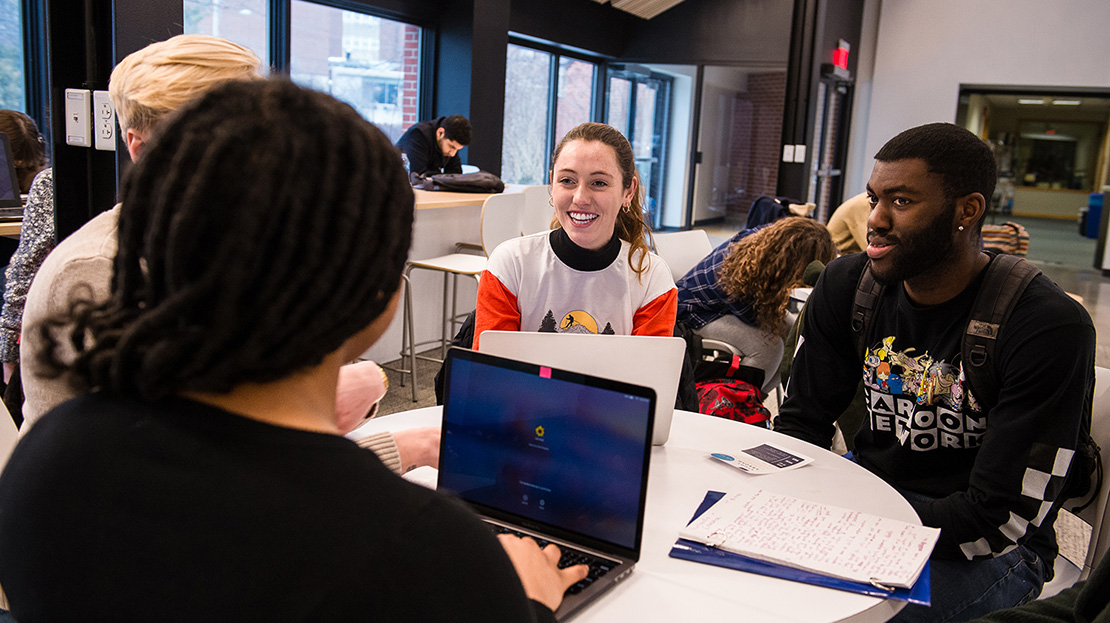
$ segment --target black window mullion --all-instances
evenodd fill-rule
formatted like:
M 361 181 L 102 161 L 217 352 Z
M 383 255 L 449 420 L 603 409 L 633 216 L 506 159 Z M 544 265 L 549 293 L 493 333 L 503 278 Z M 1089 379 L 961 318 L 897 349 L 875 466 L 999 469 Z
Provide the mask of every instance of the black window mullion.
M 272 69 L 276 72 L 288 75 L 290 71 L 291 61 L 291 0 L 270 0 L 269 6 L 268 43 L 270 61 Z

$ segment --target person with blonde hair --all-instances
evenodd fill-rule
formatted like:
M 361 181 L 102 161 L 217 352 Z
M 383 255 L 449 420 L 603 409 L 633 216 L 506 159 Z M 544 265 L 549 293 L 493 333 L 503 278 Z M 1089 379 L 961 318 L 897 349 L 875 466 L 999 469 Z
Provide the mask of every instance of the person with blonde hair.
M 127 56 L 113 69 L 109 84 L 109 93 L 125 143 L 133 160 L 137 157 L 155 125 L 168 113 L 175 111 L 216 85 L 233 80 L 262 78 L 263 65 L 258 56 L 247 48 L 222 38 L 199 34 L 183 34 L 147 46 Z
M 180 35 L 152 44 L 125 57 L 112 71 L 109 90 L 132 160 L 139 161 L 145 145 L 164 117 L 215 87 L 231 81 L 261 80 L 262 62 L 251 50 L 222 38 L 205 35 Z M 74 389 L 47 369 L 40 360 L 43 336 L 33 328 L 41 320 L 62 310 L 67 297 L 74 288 L 84 288 L 94 301 L 104 300 L 108 294 L 117 246 L 116 242 L 120 211 L 120 206 L 96 216 L 65 240 L 46 258 L 27 295 L 20 347 L 24 401 L 22 434 L 49 409 L 75 396 Z M 360 444 L 376 453 L 391 469 L 398 472 L 424 465 L 435 465 L 438 461 L 439 427 L 426 427 L 390 434 L 385 432 L 362 439 Z M 355 411 L 340 410 L 336 417 L 349 430 L 373 412 L 366 396 L 381 397 L 385 390 L 375 372 L 365 365 L 356 370 L 347 370 L 340 378 L 340 409 L 350 405 Z
M 551 231 L 510 240 L 495 248 L 478 287 L 474 348 L 478 346 L 481 333 L 487 330 L 511 330 L 671 336 L 674 330 L 676 295 L 670 272 L 663 260 L 648 250 L 650 231 L 643 217 L 642 191 L 629 142 L 618 130 L 601 123 L 583 123 L 567 133 L 554 152 L 550 174 L 552 204 L 558 226 Z
M 791 290 L 802 285 L 802 277 L 807 265 L 814 261 L 827 263 L 836 257 L 836 249 L 825 226 L 812 219 L 804 217 L 786 217 L 769 225 L 740 231 L 732 238 L 719 246 L 678 282 L 678 320 L 690 329 L 699 330 L 727 316 L 731 316 L 765 333 L 782 338 L 788 330 L 785 320 Z
M 157 122 L 168 114 L 217 85 L 233 80 L 261 79 L 261 59 L 249 49 L 221 38 L 204 35 L 180 35 L 154 43 L 125 57 L 112 71 L 109 92 L 130 157 L 137 162 Z M 42 339 L 36 332 L 25 330 L 44 318 L 57 313 L 73 288 L 85 288 L 92 300 L 102 300 L 107 296 L 116 250 L 116 239 L 120 209 L 118 205 L 93 218 L 57 245 L 44 260 L 27 293 L 20 342 L 21 378 L 25 400 L 23 405 L 24 431 L 49 409 L 74 396 L 67 385 L 44 370 L 36 359 Z

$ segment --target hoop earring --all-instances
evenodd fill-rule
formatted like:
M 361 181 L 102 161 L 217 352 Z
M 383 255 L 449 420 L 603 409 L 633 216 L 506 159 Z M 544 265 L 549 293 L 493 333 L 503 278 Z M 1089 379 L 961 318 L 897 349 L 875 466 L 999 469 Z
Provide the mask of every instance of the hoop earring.
M 626 213 L 630 213 L 632 212 L 630 203 L 627 203 L 622 205 L 621 211 Z

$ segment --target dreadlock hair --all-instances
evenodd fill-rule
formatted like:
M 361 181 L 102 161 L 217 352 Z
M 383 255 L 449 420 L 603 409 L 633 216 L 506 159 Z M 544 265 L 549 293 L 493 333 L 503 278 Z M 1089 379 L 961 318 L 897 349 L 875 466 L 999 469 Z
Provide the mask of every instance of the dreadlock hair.
M 41 361 L 82 389 L 106 389 L 150 399 L 185 391 L 224 393 L 243 383 L 268 383 L 318 363 L 384 312 L 398 287 L 411 239 L 414 199 L 399 157 L 389 140 L 348 105 L 285 80 L 233 81 L 217 87 L 159 125 L 154 141 L 125 179 L 110 299 L 100 305 L 70 298 L 69 313 L 47 320 L 39 329 L 47 345 Z M 55 354 L 63 344 L 77 351 L 67 366 Z
M 639 175 L 635 166 L 632 148 L 628 140 L 617 129 L 602 123 L 588 122 L 579 125 L 568 132 L 560 142 L 554 152 L 549 177 L 554 178 L 554 167 L 565 145 L 573 141 L 597 141 L 612 148 L 621 174 L 623 188 L 627 189 L 632 185 L 634 178 L 639 183 Z M 649 251 L 650 229 L 643 217 L 643 186 L 637 182 L 637 189 L 632 198 L 630 207 L 620 209 L 615 225 L 615 231 L 619 239 L 630 242 L 629 257 L 629 264 L 640 277 L 647 268 L 646 261 Z M 552 227 L 559 226 L 556 218 L 552 223 Z
M 960 198 L 975 193 L 981 194 L 986 202 L 990 202 L 997 182 L 996 161 L 990 148 L 983 140 L 967 129 L 951 123 L 937 122 L 916 127 L 903 131 L 885 144 L 875 156 L 876 161 L 887 162 L 908 159 L 922 159 L 926 164 L 927 170 L 942 177 L 946 200 L 951 203 Z M 986 210 L 975 226 L 981 229 Z
M 755 311 L 758 325 L 761 330 L 782 337 L 787 329 L 783 322 L 791 288 L 801 285 L 805 268 L 811 261 L 818 260 L 826 264 L 836 257 L 837 251 L 825 226 L 810 218 L 790 215 L 754 232 L 733 244 L 720 270 L 719 280 L 729 299 L 748 302 Z

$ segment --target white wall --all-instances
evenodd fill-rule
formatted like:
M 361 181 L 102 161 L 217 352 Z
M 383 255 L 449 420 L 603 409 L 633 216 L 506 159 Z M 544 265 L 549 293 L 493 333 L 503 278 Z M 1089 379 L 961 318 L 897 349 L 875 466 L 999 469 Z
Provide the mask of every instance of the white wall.
M 904 129 L 933 121 L 954 121 L 960 84 L 1022 85 L 1110 88 L 1110 0 L 882 0 L 871 83 L 857 88 L 857 108 L 868 111 L 866 124 L 853 124 L 851 154 L 857 155 L 849 174 L 845 197 L 863 188 L 870 174 L 872 157 L 885 142 Z

